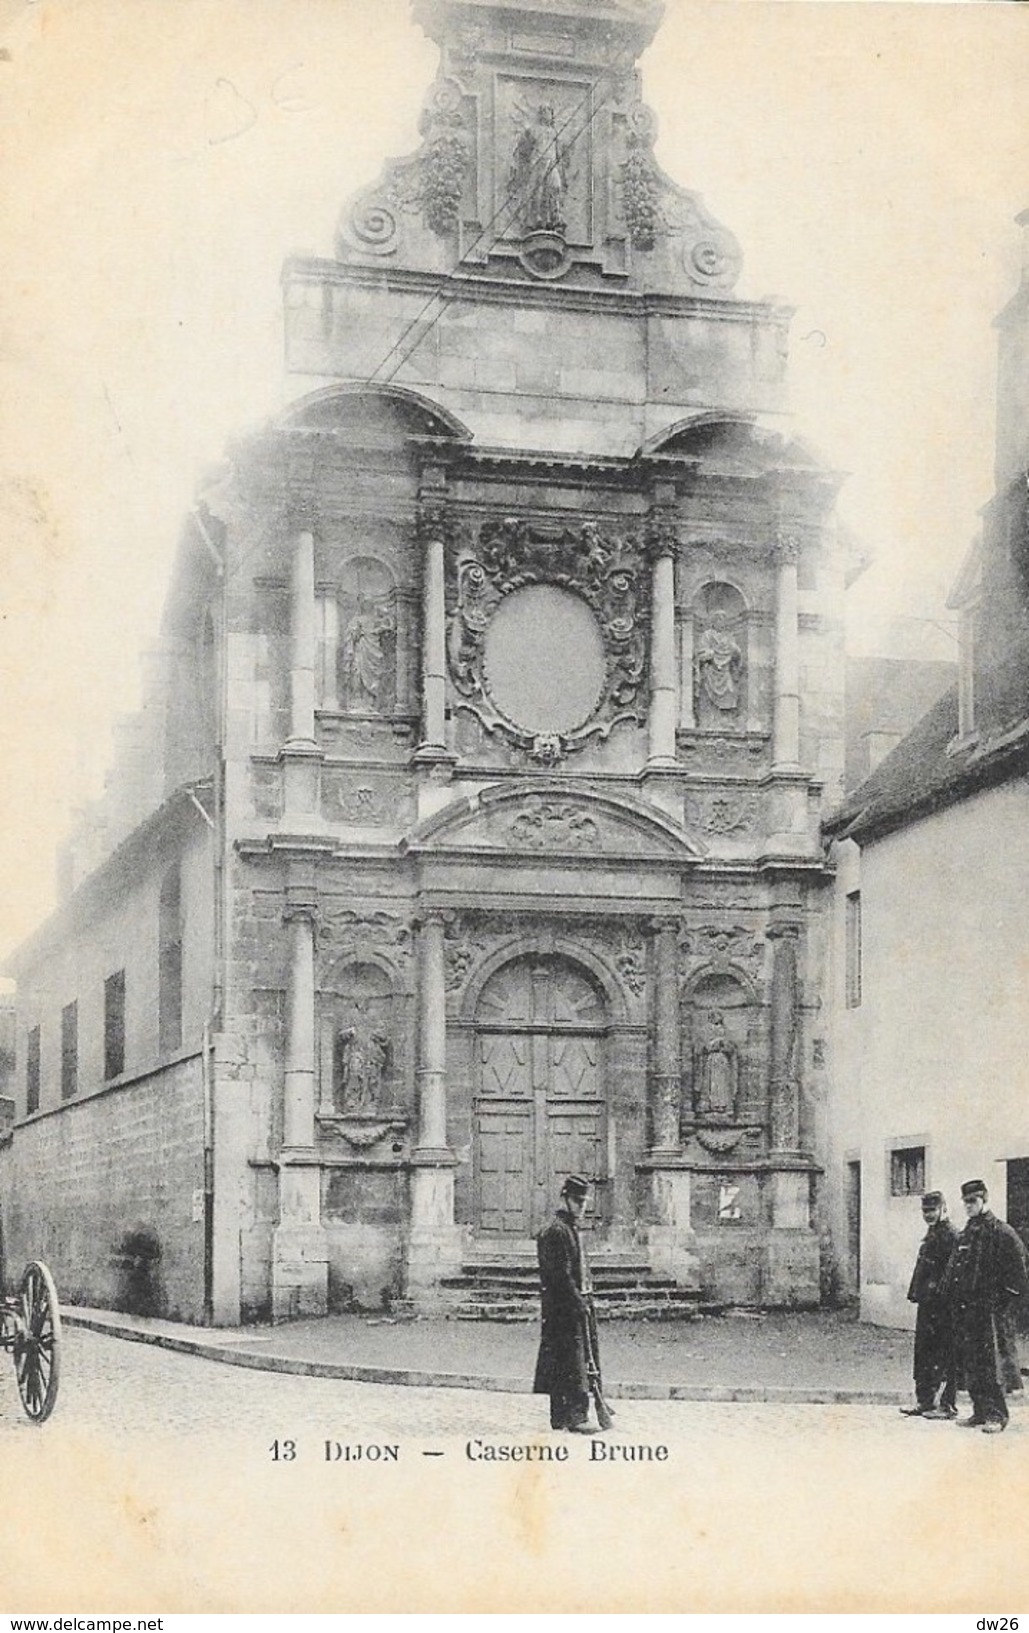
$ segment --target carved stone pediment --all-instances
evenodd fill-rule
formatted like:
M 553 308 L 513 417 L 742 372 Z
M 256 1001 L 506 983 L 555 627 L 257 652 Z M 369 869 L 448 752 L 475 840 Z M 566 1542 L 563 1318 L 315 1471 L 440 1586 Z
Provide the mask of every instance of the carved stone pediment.
M 416 828 L 403 848 L 415 854 L 486 855 L 582 861 L 588 857 L 597 861 L 673 862 L 679 865 L 701 859 L 705 849 L 667 814 L 632 798 L 587 792 L 566 782 L 537 782 L 490 787 L 470 799 L 460 799 Z

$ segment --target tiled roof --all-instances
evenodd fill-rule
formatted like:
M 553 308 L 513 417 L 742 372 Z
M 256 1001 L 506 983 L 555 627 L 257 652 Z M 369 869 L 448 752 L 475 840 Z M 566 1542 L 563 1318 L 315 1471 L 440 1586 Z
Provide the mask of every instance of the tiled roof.
M 955 746 L 958 723 L 957 686 L 944 693 L 901 742 L 822 825 L 826 838 L 850 838 L 865 845 L 983 789 L 1025 772 L 1029 764 L 1029 722 L 984 743 L 973 739 L 960 747 Z

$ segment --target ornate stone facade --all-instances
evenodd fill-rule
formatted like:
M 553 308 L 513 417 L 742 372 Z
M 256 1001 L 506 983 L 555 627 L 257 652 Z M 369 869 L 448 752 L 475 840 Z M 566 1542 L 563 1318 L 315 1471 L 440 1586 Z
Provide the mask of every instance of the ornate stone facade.
M 810 1200 L 818 1174 L 804 1092 L 820 978 L 809 955 L 826 879 L 816 820 L 842 773 L 834 478 L 785 429 L 785 310 L 732 295 L 741 264 L 735 240 L 659 170 L 636 65 L 661 9 L 631 0 L 550 0 L 525 12 L 503 0 L 418 0 L 415 12 L 442 50 L 416 156 L 395 163 L 343 213 L 335 259 L 290 261 L 285 270 L 287 362 L 306 392 L 268 426 L 233 445 L 230 474 L 203 497 L 225 572 L 196 573 L 187 618 L 213 617 L 230 694 L 209 769 L 221 801 L 211 827 L 217 910 L 200 909 L 221 1004 L 210 1054 L 215 1163 L 208 1307 L 221 1322 L 407 1299 L 431 1308 L 470 1255 L 525 1250 L 568 1171 L 596 1179 L 595 1243 L 731 1302 L 815 1301 L 820 1273 Z M 792 537 L 828 569 L 802 591 Z

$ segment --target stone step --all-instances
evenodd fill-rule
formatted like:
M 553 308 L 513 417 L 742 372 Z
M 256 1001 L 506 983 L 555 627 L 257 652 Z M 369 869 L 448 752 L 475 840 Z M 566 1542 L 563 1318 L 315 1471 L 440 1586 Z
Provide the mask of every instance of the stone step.
M 706 1307 L 696 1303 L 640 1298 L 613 1305 L 599 1305 L 595 1311 L 598 1321 L 626 1320 L 692 1322 L 714 1312 L 714 1307 Z M 448 1313 L 449 1319 L 504 1323 L 528 1323 L 539 1319 L 538 1308 L 520 1300 L 486 1302 L 467 1300 L 454 1306 Z
M 515 1273 L 498 1270 L 474 1270 L 466 1268 L 462 1275 L 444 1278 L 442 1285 L 449 1288 L 465 1286 L 481 1289 L 496 1289 L 537 1293 L 539 1288 L 539 1276 L 537 1271 Z M 593 1278 L 594 1291 L 599 1297 L 634 1289 L 674 1289 L 678 1285 L 673 1278 L 650 1274 L 646 1271 L 631 1271 L 625 1270 Z

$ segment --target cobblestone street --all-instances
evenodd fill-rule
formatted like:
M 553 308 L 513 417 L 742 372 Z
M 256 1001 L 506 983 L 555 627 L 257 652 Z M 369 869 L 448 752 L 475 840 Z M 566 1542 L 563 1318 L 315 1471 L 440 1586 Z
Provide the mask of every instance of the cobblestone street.
M 526 1395 L 359 1384 L 243 1370 L 79 1331 L 68 1331 L 58 1410 L 40 1431 L 21 1417 L 10 1370 L 0 1377 L 0 1429 L 7 1486 L 4 1609 L 191 1610 L 549 1608 L 1024 1611 L 1029 1580 L 1021 1534 L 1029 1473 L 1029 1424 L 1017 1405 L 1008 1434 L 994 1437 L 900 1417 L 894 1407 L 620 1401 L 616 1432 L 599 1442 L 545 1433 L 546 1402 Z M 483 1455 L 487 1448 L 560 1447 L 568 1462 L 497 1463 Z

